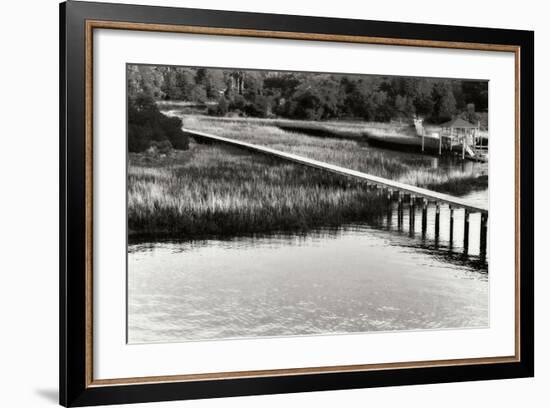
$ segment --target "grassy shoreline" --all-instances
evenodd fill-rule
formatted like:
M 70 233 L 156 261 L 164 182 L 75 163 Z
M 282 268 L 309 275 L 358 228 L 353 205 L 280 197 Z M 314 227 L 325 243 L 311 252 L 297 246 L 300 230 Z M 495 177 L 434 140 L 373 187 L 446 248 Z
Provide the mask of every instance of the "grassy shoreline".
M 373 220 L 385 211 L 385 199 L 370 194 L 360 182 L 340 176 L 228 147 L 192 144 L 190 151 L 152 160 L 144 155 L 131 155 L 128 178 L 128 227 L 130 236 L 157 235 L 169 235 L 184 238 L 292 231 L 303 232 L 316 228 L 337 226 L 347 223 Z
M 360 181 L 224 145 L 191 143 L 188 151 L 173 150 L 166 154 L 130 154 L 128 177 L 128 229 L 131 237 L 148 235 L 196 239 L 211 236 L 230 236 L 279 232 L 305 232 L 322 227 L 336 227 L 348 223 L 370 221 L 384 214 L 387 209 L 386 201 L 369 192 Z M 458 196 L 473 191 L 487 188 L 488 177 L 484 172 L 466 172 L 459 169 L 433 168 L 429 159 L 423 156 L 400 153 L 370 147 L 362 140 L 362 123 L 328 124 L 337 127 L 341 137 L 332 137 L 323 132 L 331 130 L 325 122 L 321 134 L 316 130 L 306 134 L 288 128 L 297 125 L 285 120 L 286 131 L 277 120 L 215 118 L 191 115 L 182 117 L 185 127 L 266 146 L 425 188 Z M 303 126 L 318 126 L 306 122 Z
M 487 188 L 487 164 L 475 164 L 476 171 L 471 173 L 443 168 L 433 168 L 425 156 L 403 153 L 387 150 L 369 148 L 364 131 L 367 124 L 360 122 L 315 122 L 267 119 L 220 118 L 192 115 L 182 115 L 183 127 L 260 145 L 360 171 L 412 185 L 459 196 L 473 191 Z M 316 131 L 324 133 L 322 137 L 297 131 L 299 124 L 302 128 L 309 127 L 313 128 L 323 126 Z M 325 136 L 328 131 L 339 132 L 337 137 Z M 389 127 L 402 125 L 396 124 L 377 124 Z M 280 123 L 284 123 L 288 130 L 281 128 Z M 289 131 L 289 126 L 295 130 Z M 448 158 L 441 160 L 453 160 Z

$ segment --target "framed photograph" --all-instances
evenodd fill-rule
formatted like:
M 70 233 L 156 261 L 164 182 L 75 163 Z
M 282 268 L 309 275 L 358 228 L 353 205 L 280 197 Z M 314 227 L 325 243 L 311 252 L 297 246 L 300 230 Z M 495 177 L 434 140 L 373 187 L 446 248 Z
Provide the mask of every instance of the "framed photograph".
M 60 204 L 60 401 L 65 407 L 523 377 L 534 375 L 533 280 L 533 201 L 534 33 L 527 31 L 109 4 L 69 1 L 60 6 Z

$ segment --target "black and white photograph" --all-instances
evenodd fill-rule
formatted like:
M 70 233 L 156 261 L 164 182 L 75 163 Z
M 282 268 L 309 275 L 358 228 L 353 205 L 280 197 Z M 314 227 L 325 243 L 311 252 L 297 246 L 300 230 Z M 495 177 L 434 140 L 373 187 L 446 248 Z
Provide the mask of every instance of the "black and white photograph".
M 245 338 L 481 328 L 489 327 L 489 261 L 488 245 L 490 128 L 489 123 L 489 80 L 482 79 L 392 76 L 343 73 L 254 70 L 231 67 L 200 67 L 127 63 L 126 67 L 127 107 L 127 342 L 131 344 L 240 339 Z
M 550 26 L 543 2 L 506 3 L 470 1 L 450 5 L 439 0 L 355 2 L 213 0 L 32 0 L 2 3 L 2 109 L 0 305 L 2 312 L 0 408 L 96 407 L 177 408 L 396 408 L 536 408 L 546 405 L 550 375 L 549 275 L 546 255 L 550 217 L 545 217 L 550 169 L 547 110 L 550 81 Z
M 544 137 L 548 53 L 542 52 L 550 34 L 542 6 L 526 3 L 516 8 L 471 1 L 450 7 L 440 2 L 334 2 L 182 0 L 32 0 L 6 3 L 3 23 L 3 91 L 1 248 L 3 341 L 1 407 L 171 406 L 194 408 L 364 407 L 366 401 L 374 407 L 537 407 L 547 394 L 550 372 L 545 344 L 550 341 L 546 315 L 550 277 L 545 271 L 545 177 L 550 138 Z

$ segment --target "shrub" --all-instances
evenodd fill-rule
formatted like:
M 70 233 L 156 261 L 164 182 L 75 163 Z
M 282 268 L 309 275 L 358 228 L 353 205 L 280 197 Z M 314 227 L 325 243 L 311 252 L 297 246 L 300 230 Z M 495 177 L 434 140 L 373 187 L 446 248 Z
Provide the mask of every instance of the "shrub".
M 221 97 L 218 103 L 217 112 L 218 115 L 223 116 L 228 112 L 228 104 L 227 100 L 223 97 Z
M 182 122 L 180 118 L 174 117 L 167 117 L 162 123 L 162 127 L 167 139 L 173 148 L 177 150 L 187 150 L 189 146 L 188 136 L 181 130 Z
M 155 148 L 157 152 L 161 154 L 165 154 L 169 153 L 172 149 L 172 144 L 167 140 L 163 140 L 165 141 L 159 141 L 161 142 L 155 141 L 151 142 L 151 147 Z
M 148 125 L 140 125 L 129 123 L 128 128 L 128 150 L 131 152 L 141 152 L 146 150 L 150 145 L 152 138 L 152 128 Z
M 166 142 L 175 149 L 184 150 L 188 149 L 188 136 L 181 129 L 182 123 L 179 118 L 169 117 L 160 112 L 154 100 L 150 97 L 143 94 L 138 94 L 137 96 L 129 98 L 128 103 L 128 150 L 131 152 L 142 152 L 146 150 L 151 146 L 153 142 Z
M 247 105 L 247 102 L 245 98 L 241 95 L 236 95 L 233 99 L 229 105 L 229 109 L 233 111 L 244 111 Z
M 230 108 L 230 104 L 226 98 L 222 96 L 219 100 L 217 105 L 213 106 L 210 106 L 207 111 L 207 114 L 213 116 L 225 116 L 228 112 Z

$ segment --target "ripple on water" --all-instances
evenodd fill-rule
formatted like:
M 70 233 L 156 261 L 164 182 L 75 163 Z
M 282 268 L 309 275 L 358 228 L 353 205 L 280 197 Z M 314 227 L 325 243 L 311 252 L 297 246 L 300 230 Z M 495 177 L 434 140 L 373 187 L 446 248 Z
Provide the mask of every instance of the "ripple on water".
M 128 338 L 131 343 L 180 341 L 275 336 L 351 333 L 378 331 L 440 329 L 483 327 L 488 326 L 488 281 L 487 266 L 475 258 L 435 247 L 432 242 L 361 225 L 355 225 L 337 229 L 321 230 L 305 235 L 274 234 L 269 236 L 241 237 L 227 240 L 215 239 L 198 241 L 143 243 L 128 246 Z

